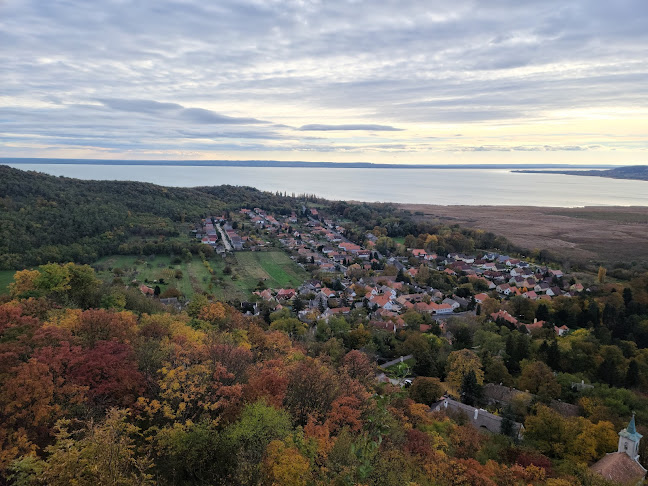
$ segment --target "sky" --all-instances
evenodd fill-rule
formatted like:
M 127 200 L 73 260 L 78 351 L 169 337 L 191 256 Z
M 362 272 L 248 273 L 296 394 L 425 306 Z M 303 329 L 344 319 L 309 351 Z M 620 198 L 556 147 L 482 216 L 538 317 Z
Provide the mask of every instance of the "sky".
M 486 1 L 328 0 L 138 0 L 0 0 L 0 157 L 38 157 L 61 158 L 282 160 L 433 164 L 502 163 L 648 164 L 648 0 L 490 0 Z

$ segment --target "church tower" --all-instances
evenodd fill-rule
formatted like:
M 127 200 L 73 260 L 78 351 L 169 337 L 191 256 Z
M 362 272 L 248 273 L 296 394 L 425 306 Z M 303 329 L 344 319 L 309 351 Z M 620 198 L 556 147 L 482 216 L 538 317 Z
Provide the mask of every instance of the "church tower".
M 638 462 L 639 456 L 639 442 L 643 436 L 636 431 L 635 418 L 634 413 L 627 427 L 619 432 L 618 452 L 625 452 L 629 457 Z

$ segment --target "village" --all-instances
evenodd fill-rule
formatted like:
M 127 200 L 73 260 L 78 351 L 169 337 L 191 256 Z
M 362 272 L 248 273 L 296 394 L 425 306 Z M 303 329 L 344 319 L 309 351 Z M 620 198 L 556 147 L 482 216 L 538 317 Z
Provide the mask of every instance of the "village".
M 224 215 L 207 217 L 194 231 L 196 237 L 220 254 L 232 251 L 263 251 L 277 244 L 287 251 L 295 262 L 313 276 L 297 288 L 267 288 L 253 292 L 251 313 L 259 314 L 262 302 L 273 311 L 292 308 L 301 322 L 311 324 L 318 320 L 328 321 L 332 316 L 347 316 L 355 309 L 365 309 L 369 326 L 393 332 L 408 328 L 407 316 L 416 313 L 426 317 L 426 322 L 417 327 L 423 332 L 429 331 L 434 321 L 444 333 L 448 316 L 487 315 L 494 321 L 500 321 L 529 333 L 548 325 L 541 319 L 525 320 L 525 315 L 515 315 L 502 304 L 516 297 L 536 301 L 550 301 L 557 297 L 573 297 L 586 290 L 582 284 L 566 278 L 561 270 L 533 263 L 520 258 L 487 251 L 469 255 L 458 253 L 438 255 L 419 248 L 402 248 L 399 253 L 384 255 L 376 247 L 378 236 L 368 231 L 361 242 L 349 241 L 344 224 L 323 216 L 318 209 L 303 207 L 284 217 L 276 217 L 260 208 L 241 209 L 239 214 L 228 220 Z M 564 336 L 570 329 L 563 324 L 552 327 L 557 336 Z M 427 285 L 432 274 L 443 283 L 443 289 Z

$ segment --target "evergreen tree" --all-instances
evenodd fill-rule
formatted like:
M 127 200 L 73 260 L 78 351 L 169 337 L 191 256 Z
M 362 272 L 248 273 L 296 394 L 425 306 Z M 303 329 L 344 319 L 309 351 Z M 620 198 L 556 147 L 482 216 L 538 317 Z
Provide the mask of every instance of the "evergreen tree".
M 557 371 L 561 371 L 561 353 L 556 340 L 554 339 L 549 347 L 547 351 L 547 363 L 553 370 Z
M 305 305 L 303 299 L 302 301 L 301 297 L 297 296 L 293 301 L 293 306 L 292 304 L 293 310 L 296 314 L 297 313 L 304 309 Z
M 438 377 L 438 369 L 437 364 L 431 352 L 426 352 L 416 357 L 416 360 L 413 369 L 414 373 L 420 376 L 434 377 Z
M 474 296 L 472 296 L 467 308 L 467 310 L 471 310 L 475 309 L 477 304 Z
M 623 297 L 624 303 L 627 307 L 629 303 L 633 300 L 633 294 L 631 289 L 627 287 L 623 289 Z
M 539 320 L 544 321 L 548 321 L 550 318 L 550 313 L 547 305 L 543 303 L 542 303 L 538 305 L 536 312 L 536 318 Z
M 517 356 L 515 341 L 513 334 L 509 334 L 506 341 L 505 348 L 506 358 L 505 363 L 508 370 L 511 374 L 517 374 L 520 370 L 519 360 L 516 359 L 516 354 Z
M 504 408 L 502 415 L 502 419 L 500 427 L 500 434 L 509 437 L 515 441 L 517 441 L 517 433 L 515 425 L 515 416 L 512 408 L 510 404 Z
M 628 388 L 633 388 L 639 386 L 639 369 L 637 361 L 633 359 L 629 363 L 628 368 L 625 379 L 625 386 Z
M 482 387 L 478 383 L 474 370 L 469 370 L 463 377 L 460 392 L 462 402 L 468 405 L 474 406 L 480 403 L 482 395 Z
M 615 363 L 612 359 L 606 357 L 603 361 L 599 366 L 597 371 L 597 375 L 599 380 L 612 386 L 614 386 L 618 384 L 620 380 L 618 369 Z

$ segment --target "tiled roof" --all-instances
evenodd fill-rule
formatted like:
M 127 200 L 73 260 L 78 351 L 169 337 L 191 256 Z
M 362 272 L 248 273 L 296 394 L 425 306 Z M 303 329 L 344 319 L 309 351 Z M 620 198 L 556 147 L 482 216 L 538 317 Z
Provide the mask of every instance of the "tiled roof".
M 609 453 L 590 467 L 590 470 L 603 476 L 605 479 L 626 485 L 635 485 L 645 477 L 646 471 L 640 464 L 631 458 L 624 452 Z

